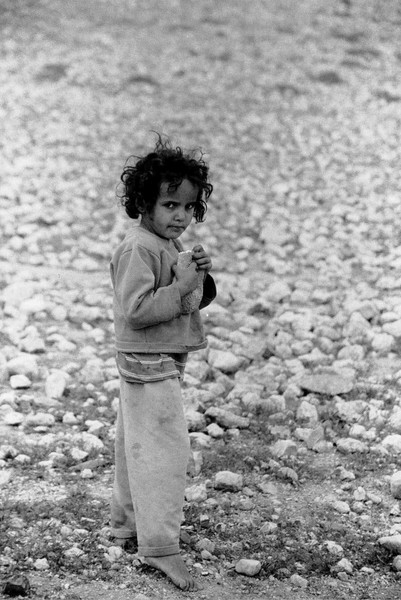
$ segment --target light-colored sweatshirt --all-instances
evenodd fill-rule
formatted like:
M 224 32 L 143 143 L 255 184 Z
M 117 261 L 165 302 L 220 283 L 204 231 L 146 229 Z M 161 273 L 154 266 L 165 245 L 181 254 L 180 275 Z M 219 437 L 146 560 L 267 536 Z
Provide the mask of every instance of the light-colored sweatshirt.
M 181 243 L 176 240 L 166 240 L 138 226 L 134 226 L 128 233 L 113 255 L 110 266 L 114 295 L 113 308 L 114 312 L 115 342 L 117 351 L 129 353 L 184 353 L 207 347 L 199 309 L 189 314 L 181 314 L 181 297 L 172 268 L 177 262 L 178 254 L 182 249 Z M 213 278 L 208 273 L 204 283 L 204 295 L 199 308 L 207 306 L 216 297 L 216 290 Z

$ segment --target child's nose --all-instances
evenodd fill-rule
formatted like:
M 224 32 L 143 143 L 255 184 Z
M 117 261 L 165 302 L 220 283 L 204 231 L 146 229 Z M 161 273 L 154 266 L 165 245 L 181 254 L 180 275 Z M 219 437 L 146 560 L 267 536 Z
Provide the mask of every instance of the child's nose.
M 185 220 L 185 210 L 183 209 L 178 209 L 175 215 L 175 220 L 180 222 Z

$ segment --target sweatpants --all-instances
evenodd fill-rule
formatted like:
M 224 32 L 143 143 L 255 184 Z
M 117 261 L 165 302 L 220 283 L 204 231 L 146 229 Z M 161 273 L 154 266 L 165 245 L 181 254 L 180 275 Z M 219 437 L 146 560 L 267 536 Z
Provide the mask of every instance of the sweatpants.
M 189 455 L 189 439 L 186 420 L 184 415 L 179 378 L 175 378 L 151 383 L 129 383 L 121 379 L 120 403 L 117 418 L 115 446 L 115 476 L 112 499 L 111 518 L 111 534 L 119 538 L 138 537 L 138 554 L 142 556 L 165 556 L 179 553 L 179 539 L 186 482 L 186 474 Z

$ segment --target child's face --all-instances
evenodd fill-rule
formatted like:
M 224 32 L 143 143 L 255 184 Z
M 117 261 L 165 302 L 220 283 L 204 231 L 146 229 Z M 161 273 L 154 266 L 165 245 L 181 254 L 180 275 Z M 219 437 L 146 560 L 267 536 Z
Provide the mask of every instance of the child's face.
M 169 239 L 177 239 L 186 229 L 192 220 L 196 201 L 198 193 L 198 188 L 191 183 L 188 179 L 184 179 L 176 191 L 168 192 L 168 183 L 164 182 L 161 184 L 159 196 L 153 209 L 150 213 L 146 213 L 142 215 L 141 226 L 162 238 Z

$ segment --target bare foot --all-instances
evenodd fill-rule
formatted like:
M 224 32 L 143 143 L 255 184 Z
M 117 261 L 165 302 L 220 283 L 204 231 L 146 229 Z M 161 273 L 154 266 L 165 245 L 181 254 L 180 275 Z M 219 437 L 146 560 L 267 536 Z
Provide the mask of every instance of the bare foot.
M 180 554 L 173 554 L 175 555 L 161 556 L 148 556 L 143 559 L 145 563 L 165 573 L 177 587 L 184 591 L 196 591 L 202 589 L 202 588 L 192 577 L 188 571 L 186 566 Z

